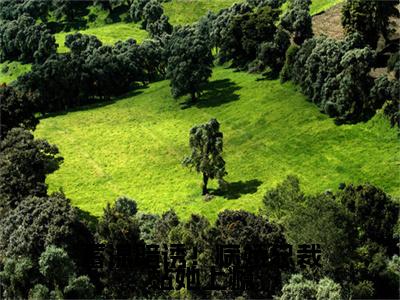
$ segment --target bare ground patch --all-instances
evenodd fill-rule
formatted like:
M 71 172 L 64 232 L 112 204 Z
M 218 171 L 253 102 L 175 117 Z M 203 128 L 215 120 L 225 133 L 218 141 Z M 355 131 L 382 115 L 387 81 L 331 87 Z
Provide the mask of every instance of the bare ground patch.
M 342 39 L 344 36 L 344 32 L 341 23 L 341 10 L 343 5 L 340 3 L 317 15 L 313 16 L 313 31 L 316 36 L 323 35 L 336 39 Z

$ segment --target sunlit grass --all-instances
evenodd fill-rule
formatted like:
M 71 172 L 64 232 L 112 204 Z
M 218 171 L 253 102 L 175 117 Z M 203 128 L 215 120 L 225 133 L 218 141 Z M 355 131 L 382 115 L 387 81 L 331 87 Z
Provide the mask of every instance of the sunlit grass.
M 344 1 L 345 0 L 313 0 L 310 9 L 311 16 L 324 11 L 335 5 Z
M 91 35 L 95 35 L 104 44 L 108 45 L 112 45 L 118 41 L 123 41 L 132 38 L 136 40 L 139 43 L 148 37 L 148 34 L 145 30 L 141 29 L 139 24 L 134 23 L 130 23 L 118 22 L 120 23 L 111 24 L 79 31 L 83 34 Z M 74 33 L 78 31 L 73 31 L 69 32 L 62 32 L 55 34 L 56 41 L 59 46 L 57 51 L 61 53 L 69 51 L 68 49 L 64 44 L 66 35 Z
M 172 99 L 168 81 L 157 82 L 144 89 L 101 107 L 84 109 L 41 120 L 35 135 L 47 139 L 58 146 L 65 161 L 60 170 L 49 176 L 47 181 L 52 191 L 62 188 L 75 205 L 96 215 L 101 215 L 103 207 L 120 195 L 126 195 L 135 199 L 142 211 L 158 213 L 174 208 L 180 216 L 186 218 L 192 213 L 202 214 L 213 220 L 222 209 L 244 209 L 255 212 L 260 208 L 263 194 L 290 174 L 298 175 L 306 192 L 321 192 L 327 189 L 336 189 L 341 182 L 356 183 L 369 182 L 396 196 L 400 196 L 400 179 L 398 175 L 399 149 L 396 130 L 389 127 L 388 121 L 379 115 L 367 123 L 338 126 L 311 103 L 290 83 L 282 85 L 277 81 L 255 81 L 258 76 L 217 67 L 214 71 L 209 90 L 197 106 L 182 109 L 178 101 Z M 237 199 L 228 199 L 222 196 L 218 196 L 206 203 L 201 196 L 201 176 L 182 167 L 181 162 L 184 156 L 189 153 L 188 140 L 189 129 L 194 125 L 205 122 L 214 117 L 219 120 L 224 137 L 224 154 L 228 173 L 227 180 L 233 184 Z M 216 187 L 215 181 L 210 187 Z
M 8 84 L 18 78 L 18 76 L 23 75 L 23 74 L 28 72 L 31 68 L 31 64 L 22 64 L 21 62 L 15 61 L 9 62 L 11 61 L 5 61 L 7 62 L 0 63 L 0 84 L 6 83 Z

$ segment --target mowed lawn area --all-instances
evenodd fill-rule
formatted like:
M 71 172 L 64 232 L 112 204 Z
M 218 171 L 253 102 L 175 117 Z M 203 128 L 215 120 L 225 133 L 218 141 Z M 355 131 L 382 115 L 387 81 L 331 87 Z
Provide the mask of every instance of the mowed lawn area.
M 101 215 L 107 202 L 113 202 L 117 196 L 126 195 L 136 200 L 141 211 L 161 213 L 173 207 L 183 219 L 194 213 L 203 214 L 213 221 L 222 209 L 244 209 L 255 212 L 261 207 L 263 194 L 290 174 L 298 175 L 305 192 L 322 192 L 327 189 L 337 190 L 339 183 L 358 183 L 369 182 L 396 196 L 400 196 L 400 179 L 398 175 L 399 149 L 396 129 L 390 128 L 388 121 L 379 115 L 366 123 L 338 126 L 311 103 L 290 83 L 281 84 L 277 81 L 257 80 L 258 76 L 216 66 L 207 91 L 197 105 L 186 108 L 184 104 L 187 99 L 173 100 L 170 94 L 169 81 L 161 81 L 134 92 L 114 102 L 42 119 L 35 133 L 36 137 L 45 138 L 58 146 L 65 160 L 60 169 L 48 177 L 51 192 L 62 188 L 73 204 L 97 216 Z M 206 203 L 201 196 L 201 175 L 181 166 L 181 161 L 190 151 L 188 144 L 189 130 L 193 125 L 206 122 L 211 118 L 217 118 L 224 134 L 224 153 L 230 186 L 228 192 L 218 196 Z M 216 183 L 212 182 L 211 187 L 216 187 Z

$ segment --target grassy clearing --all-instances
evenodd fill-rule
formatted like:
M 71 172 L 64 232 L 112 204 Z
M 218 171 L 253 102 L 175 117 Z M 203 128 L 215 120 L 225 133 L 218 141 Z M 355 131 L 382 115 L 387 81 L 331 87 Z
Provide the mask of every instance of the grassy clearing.
M 183 109 L 181 104 L 171 98 L 168 81 L 157 82 L 144 89 L 132 93 L 112 103 L 43 119 L 34 134 L 58 145 L 65 161 L 59 170 L 48 177 L 48 183 L 53 191 L 62 187 L 75 205 L 96 215 L 101 215 L 103 207 L 120 195 L 126 195 L 136 199 L 141 210 L 158 214 L 173 207 L 182 218 L 188 217 L 192 213 L 203 214 L 213 221 L 222 209 L 244 209 L 255 212 L 261 206 L 263 194 L 290 174 L 298 175 L 306 192 L 320 192 L 326 189 L 336 189 L 340 182 L 353 183 L 372 182 L 393 195 L 400 196 L 400 179 L 398 175 L 399 147 L 396 130 L 391 128 L 386 120 L 379 116 L 364 124 L 336 126 L 331 119 L 320 113 L 314 104 L 307 102 L 302 94 L 290 83 L 282 85 L 277 81 L 256 81 L 258 76 L 216 67 L 209 88 L 197 106 Z M 188 132 L 193 125 L 207 121 L 215 116 L 221 122 L 221 129 L 224 134 L 224 156 L 227 163 L 228 179 L 231 184 L 228 194 L 215 197 L 211 202 L 204 202 L 200 194 L 201 176 L 182 167 L 180 162 L 188 152 Z M 211 187 L 217 187 L 213 181 Z
M 165 13 L 170 18 L 170 22 L 175 25 L 178 24 L 187 24 L 192 23 L 196 21 L 210 10 L 210 11 L 217 12 L 221 9 L 226 8 L 237 2 L 242 2 L 244 1 L 232 0 L 173 0 L 163 4 Z M 310 10 L 312 15 L 319 13 L 343 1 L 344 0 L 313 0 Z M 283 9 L 285 9 L 288 3 L 284 3 Z
M 55 34 L 56 41 L 58 44 L 58 52 L 63 53 L 68 51 L 68 49 L 64 44 L 66 35 L 71 34 L 76 32 L 80 32 L 83 34 L 94 35 L 104 43 L 102 44 L 111 45 L 119 41 L 123 41 L 132 38 L 136 40 L 140 43 L 141 42 L 148 37 L 148 33 L 145 30 L 141 29 L 139 24 L 131 23 L 126 23 L 120 22 L 113 24 L 105 25 L 100 27 L 96 27 L 83 30 L 67 32 L 62 32 Z
M 167 2 L 163 4 L 165 14 L 169 17 L 171 24 L 175 25 L 178 24 L 187 24 L 195 22 L 209 11 L 217 12 L 221 9 L 226 8 L 230 6 L 236 2 L 242 2 L 237 0 L 172 0 L 174 1 Z
M 3 63 L 0 63 L 0 84 L 6 83 L 7 84 L 15 80 L 21 75 L 30 71 L 31 67 L 31 64 L 22 64 L 21 62 L 15 61 L 9 62 L 11 61 L 7 61 Z

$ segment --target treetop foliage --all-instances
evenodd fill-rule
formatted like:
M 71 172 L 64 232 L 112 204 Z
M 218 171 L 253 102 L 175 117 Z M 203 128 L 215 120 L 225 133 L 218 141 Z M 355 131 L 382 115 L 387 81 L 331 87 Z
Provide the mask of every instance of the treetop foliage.
M 21 255 L 34 258 L 38 258 L 48 245 L 55 245 L 72 250 L 71 247 L 76 246 L 76 239 L 81 233 L 76 232 L 78 219 L 75 209 L 71 207 L 69 201 L 61 194 L 55 194 L 49 197 L 47 196 L 40 197 L 30 196 L 25 199 L 14 209 L 9 211 L 6 217 L 1 220 L 0 241 L 0 253 L 5 254 L 10 257 Z
M 186 94 L 190 94 L 192 102 L 196 101 L 212 73 L 213 58 L 210 47 L 205 38 L 192 26 L 177 26 L 169 39 L 166 49 L 168 59 L 167 62 L 166 77 L 170 79 L 171 91 L 174 98 L 177 98 Z
M 45 24 L 36 24 L 34 19 L 26 15 L 22 15 L 18 19 L 10 21 L 0 21 L 0 62 L 3 62 L 7 60 L 18 60 L 26 63 L 31 62 L 41 63 L 45 61 L 45 59 L 56 52 L 56 45 L 54 37 L 47 28 Z

